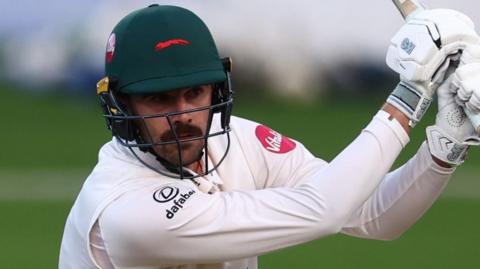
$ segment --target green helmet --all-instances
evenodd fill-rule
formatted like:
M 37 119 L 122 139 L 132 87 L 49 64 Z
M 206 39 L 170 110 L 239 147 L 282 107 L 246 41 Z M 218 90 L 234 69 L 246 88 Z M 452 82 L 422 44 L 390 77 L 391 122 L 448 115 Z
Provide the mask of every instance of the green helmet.
M 198 16 L 186 9 L 174 6 L 161 6 L 156 4 L 133 12 L 122 19 L 114 28 L 108 39 L 105 60 L 105 77 L 97 83 L 97 90 L 108 126 L 112 133 L 122 145 L 127 147 L 134 153 L 132 148 L 136 147 L 156 155 L 152 148 L 157 145 L 174 144 L 180 145 L 182 141 L 158 142 L 146 141 L 141 135 L 136 125 L 140 121 L 145 120 L 145 117 L 130 114 L 117 100 L 116 95 L 121 94 L 125 95 L 157 93 L 208 84 L 214 85 L 214 89 L 211 106 L 207 108 L 210 112 L 210 121 L 208 125 L 210 128 L 214 113 L 220 113 L 221 127 L 222 131 L 211 134 L 209 127 L 206 134 L 197 138 L 205 140 L 204 152 L 206 168 L 203 174 L 192 176 L 184 175 L 180 149 L 179 156 L 180 164 L 173 169 L 179 174 L 178 178 L 192 178 L 205 175 L 217 168 L 226 156 L 230 143 L 229 133 L 230 129 L 229 124 L 233 100 L 230 79 L 231 62 L 229 58 L 220 59 L 215 43 L 208 28 Z M 208 149 L 207 138 L 219 135 L 228 135 L 228 145 L 222 158 L 213 168 L 208 169 Z M 166 174 L 148 165 L 135 154 L 142 163 L 161 174 Z M 168 113 L 160 115 L 149 115 L 148 118 L 157 117 L 170 117 Z M 167 167 L 172 168 L 170 164 L 158 158 Z M 183 111 L 179 113 L 190 113 L 194 111 Z
M 150 93 L 226 81 L 226 74 L 220 59 L 213 39 L 207 27 L 200 18 L 190 11 L 176 6 L 166 6 L 152 5 L 146 8 L 135 11 L 126 16 L 114 27 L 108 42 L 105 66 L 106 76 L 118 79 L 118 90 L 123 93 L 131 94 L 142 93 Z

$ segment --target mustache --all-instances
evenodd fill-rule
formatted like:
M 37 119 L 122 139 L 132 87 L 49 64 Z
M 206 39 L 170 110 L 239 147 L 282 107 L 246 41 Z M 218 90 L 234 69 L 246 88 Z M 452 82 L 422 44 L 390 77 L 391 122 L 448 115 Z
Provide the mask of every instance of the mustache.
M 174 130 L 170 129 L 170 130 L 163 133 L 160 137 L 160 141 L 164 142 L 175 141 L 176 139 L 175 135 L 176 133 L 177 137 L 185 136 L 198 137 L 202 137 L 203 135 L 203 131 L 198 127 L 194 125 L 188 124 L 180 123 L 174 126 Z

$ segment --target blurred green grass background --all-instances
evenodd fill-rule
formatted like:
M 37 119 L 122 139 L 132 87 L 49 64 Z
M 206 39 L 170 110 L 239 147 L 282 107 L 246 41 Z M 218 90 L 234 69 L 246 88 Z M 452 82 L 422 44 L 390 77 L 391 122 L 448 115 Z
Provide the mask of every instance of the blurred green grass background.
M 0 239 L 0 268 L 56 268 L 64 222 L 83 181 L 95 164 L 99 147 L 110 139 L 97 103 L 78 97 L 55 95 L 26 94 L 7 87 L 0 87 L 0 112 L 3 118 L 0 139 L 3 143 L 0 153 Z M 480 217 L 479 149 L 473 149 L 466 164 L 459 168 L 445 192 L 429 212 L 400 239 L 390 242 L 363 240 L 340 235 L 326 238 L 303 245 L 276 252 L 260 258 L 260 268 L 480 268 L 480 253 L 478 224 Z M 239 96 L 235 102 L 234 114 L 266 124 L 284 134 L 302 142 L 319 157 L 330 160 L 346 146 L 359 133 L 382 104 L 386 96 L 345 100 L 341 98 L 305 103 L 288 100 L 261 98 L 252 99 Z M 412 156 L 424 139 L 424 129 L 427 124 L 432 123 L 435 109 L 431 109 L 425 120 L 413 132 L 411 142 L 399 158 L 396 167 Z

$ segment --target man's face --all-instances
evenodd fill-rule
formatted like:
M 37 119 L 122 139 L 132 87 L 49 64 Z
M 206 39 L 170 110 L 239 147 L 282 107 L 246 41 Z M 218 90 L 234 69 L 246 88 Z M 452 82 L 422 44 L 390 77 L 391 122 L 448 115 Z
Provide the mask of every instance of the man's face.
M 148 95 L 131 95 L 128 104 L 129 108 L 133 114 L 142 116 L 178 112 L 209 106 L 211 105 L 213 87 L 209 84 L 195 87 Z M 181 113 L 169 116 L 170 122 L 174 129 L 179 140 L 182 141 L 206 135 L 209 115 L 209 109 L 205 109 L 197 112 Z M 156 117 L 144 119 L 145 124 L 139 121 L 137 124 L 140 130 L 142 136 L 147 143 L 170 142 L 175 141 L 175 135 L 169 124 L 167 117 Z M 204 139 L 199 139 L 188 142 L 182 142 L 180 147 L 182 156 L 182 161 L 184 166 L 190 165 L 196 162 L 199 158 L 204 146 Z M 166 145 L 158 145 L 153 148 L 157 155 L 166 160 L 170 163 L 176 165 L 180 164 L 178 153 L 178 145 L 175 143 Z

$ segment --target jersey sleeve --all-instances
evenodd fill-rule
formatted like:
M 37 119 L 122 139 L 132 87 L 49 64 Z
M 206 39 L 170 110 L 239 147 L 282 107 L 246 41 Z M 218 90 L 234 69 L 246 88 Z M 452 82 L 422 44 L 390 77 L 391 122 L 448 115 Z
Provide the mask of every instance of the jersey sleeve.
M 123 268 L 131 268 L 199 263 L 212 263 L 255 256 L 339 232 L 352 215 L 370 196 L 384 177 L 403 147 L 408 141 L 408 137 L 398 122 L 389 120 L 386 112 L 379 112 L 359 136 L 327 166 L 313 174 L 301 184 L 292 188 L 283 187 L 246 191 L 218 192 L 212 195 L 199 192 L 194 187 L 177 183 L 169 185 L 152 185 L 123 195 L 105 209 L 98 220 L 107 251 L 114 265 Z
M 397 238 L 419 219 L 431 206 L 438 197 L 448 182 L 455 168 L 445 168 L 440 166 L 434 162 L 431 156 L 426 143 L 423 143 L 415 156 L 410 159 L 407 163 L 394 171 L 388 174 L 376 190 L 363 206 L 356 211 L 342 230 L 343 233 L 358 237 L 385 240 L 391 240 Z
M 235 135 L 243 153 L 254 178 L 257 189 L 276 187 L 291 187 L 299 184 L 327 165 L 325 161 L 312 155 L 301 143 L 285 136 L 266 126 L 245 119 L 235 118 L 237 119 L 232 127 L 235 131 Z

